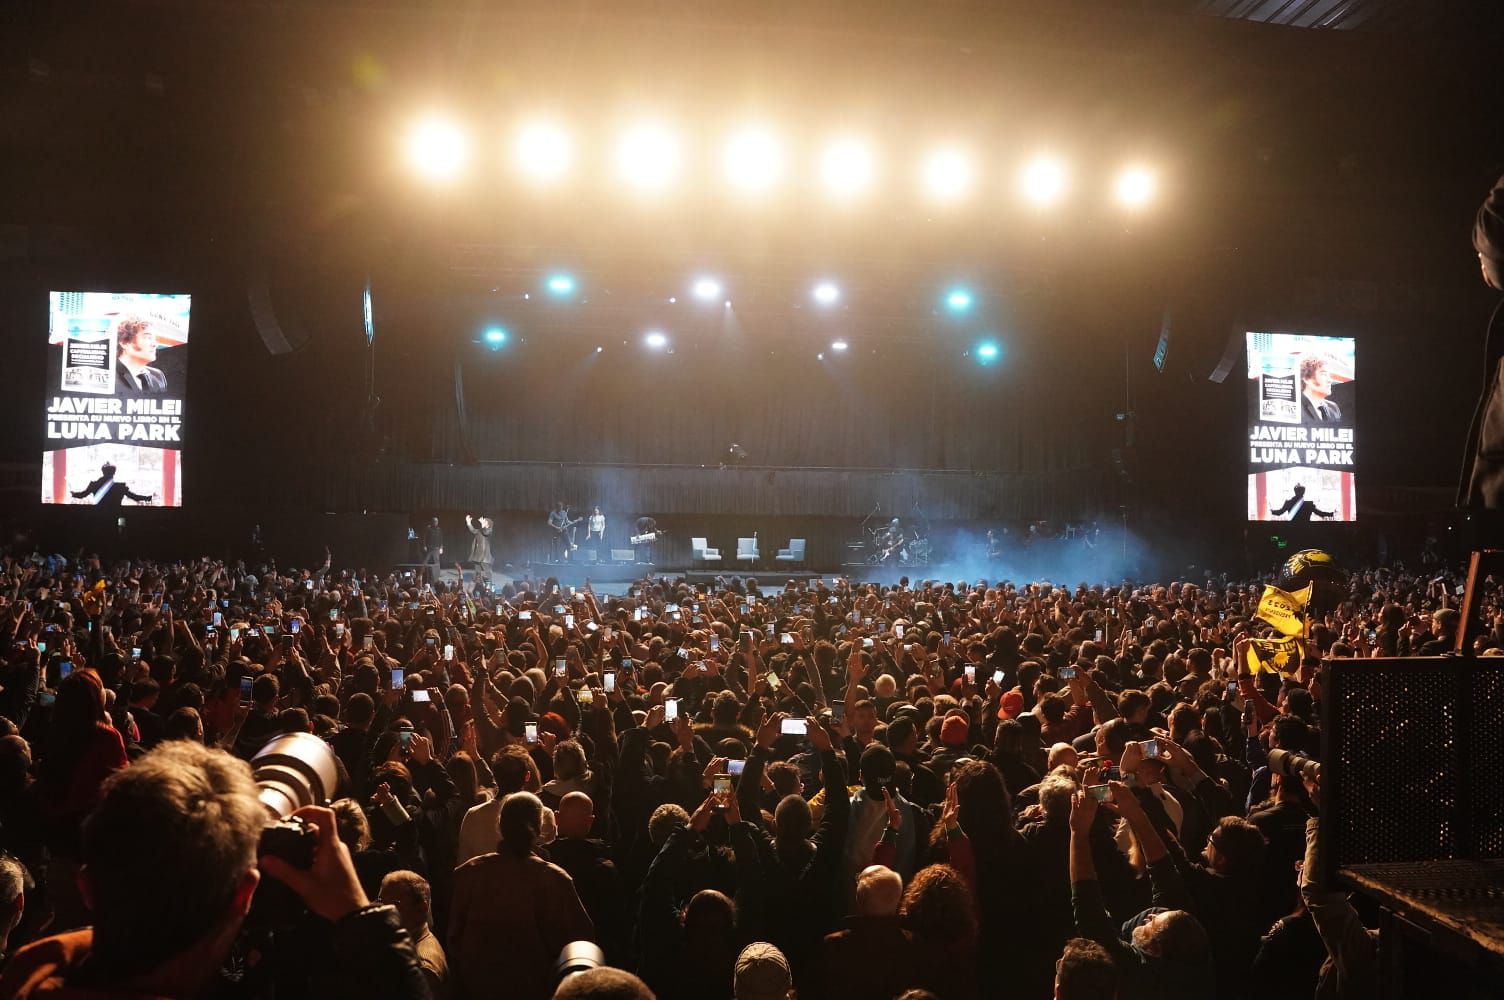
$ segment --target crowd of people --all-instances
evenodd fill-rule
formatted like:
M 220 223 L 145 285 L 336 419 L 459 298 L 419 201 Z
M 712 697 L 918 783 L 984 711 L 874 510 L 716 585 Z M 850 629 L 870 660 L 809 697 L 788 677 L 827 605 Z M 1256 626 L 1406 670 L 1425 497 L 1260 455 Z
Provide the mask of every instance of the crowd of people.
M 1270 769 L 1270 750 L 1317 755 L 1323 658 L 1441 651 L 1457 629 L 1455 579 L 1387 570 L 1351 573 L 1344 601 L 1314 616 L 1298 673 L 1250 672 L 1244 641 L 1258 633 L 1259 581 L 1106 586 L 918 581 L 885 588 L 835 578 L 765 587 L 754 579 L 644 580 L 615 596 L 538 581 L 500 587 L 417 583 L 403 574 L 259 566 L 7 555 L 0 598 L 0 996 L 362 996 L 423 997 L 849 998 L 1366 996 L 1374 983 L 1373 943 L 1347 900 L 1302 863 L 1316 843 L 1320 782 Z M 337 779 L 328 801 L 297 810 L 309 856 L 263 851 L 269 817 L 248 762 L 285 734 L 313 734 L 333 750 Z M 1504 625 L 1492 603 L 1480 650 L 1504 648 Z

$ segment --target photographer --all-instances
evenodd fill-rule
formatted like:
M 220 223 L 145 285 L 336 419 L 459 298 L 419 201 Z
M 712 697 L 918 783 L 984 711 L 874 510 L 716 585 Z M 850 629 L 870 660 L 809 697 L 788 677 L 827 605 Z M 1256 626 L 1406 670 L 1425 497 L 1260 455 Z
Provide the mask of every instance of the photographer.
M 189 998 L 210 991 L 249 911 L 263 872 L 291 887 L 313 914 L 332 925 L 328 961 L 306 971 L 308 992 L 386 998 L 422 998 L 428 996 L 411 941 L 391 906 L 372 906 L 359 886 L 347 849 L 337 840 L 333 812 L 309 806 L 294 813 L 316 830 L 317 840 L 312 867 L 305 871 L 269 855 L 257 867 L 257 843 L 269 817 L 245 762 L 186 741 L 170 741 L 106 780 L 101 801 L 84 823 L 80 886 L 93 916 L 93 926 L 37 941 L 17 953 L 0 979 L 0 996 L 22 1000 L 53 995 Z M 162 883 L 163 873 L 171 873 L 170 889 Z
M 1345 891 L 1325 885 L 1321 877 L 1319 818 L 1313 815 L 1307 822 L 1307 848 L 1301 875 L 1301 897 L 1327 950 L 1328 958 L 1322 967 L 1316 995 L 1324 998 L 1370 997 L 1380 995 L 1378 936 L 1363 925 Z M 1321 780 L 1318 772 L 1308 771 L 1301 775 L 1309 798 L 1319 812 L 1321 802 Z

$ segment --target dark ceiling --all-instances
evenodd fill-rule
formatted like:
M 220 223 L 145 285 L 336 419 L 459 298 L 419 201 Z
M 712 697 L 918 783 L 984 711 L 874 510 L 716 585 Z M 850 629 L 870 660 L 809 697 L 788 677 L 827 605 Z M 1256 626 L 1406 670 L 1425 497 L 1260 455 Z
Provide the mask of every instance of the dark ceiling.
M 1274 25 L 1335 30 L 1369 30 L 1391 32 L 1454 33 L 1488 31 L 1498 31 L 1504 23 L 1504 6 L 1490 0 L 1193 0 L 1196 12 Z
M 1152 0 L 862 2 L 622 0 L 247 3 L 134 0 L 85 4 L 11 3 L 0 16 L 0 151 L 11 177 L 0 189 L 0 224 L 66 227 L 74 240 L 112 246 L 130 232 L 137 255 L 200 256 L 207 242 L 248 252 L 333 239 L 358 247 L 413 245 L 480 279 L 563 253 L 619 259 L 713 251 L 760 266 L 795 267 L 808 257 L 856 257 L 886 267 L 971 261 L 1022 271 L 1096 259 L 1115 267 L 1126 255 L 1151 271 L 1178 263 L 1338 279 L 1454 274 L 1467 249 L 1456 235 L 1504 161 L 1495 0 Z M 1098 179 L 1123 159 L 1148 153 L 1165 169 L 1169 196 L 1158 215 L 1133 225 L 1087 201 L 1049 228 L 992 208 L 941 219 L 896 196 L 853 222 L 793 209 L 756 218 L 725 211 L 711 196 L 688 191 L 670 211 L 647 219 L 589 191 L 567 205 L 540 203 L 483 177 L 446 202 L 427 198 L 391 167 L 396 125 L 423 103 L 458 107 L 483 127 L 520 110 L 549 105 L 593 128 L 620 106 L 660 106 L 708 131 L 740 108 L 762 108 L 812 131 L 827 120 L 855 120 L 895 149 L 916 148 L 932 134 L 962 134 L 999 159 L 1042 142 L 1061 149 Z

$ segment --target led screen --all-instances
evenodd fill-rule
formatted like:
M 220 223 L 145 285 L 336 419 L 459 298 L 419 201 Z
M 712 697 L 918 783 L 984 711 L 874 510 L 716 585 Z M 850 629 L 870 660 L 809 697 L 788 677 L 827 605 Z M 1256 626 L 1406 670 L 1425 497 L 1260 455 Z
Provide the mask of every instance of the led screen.
M 182 506 L 182 442 L 190 305 L 190 295 L 89 292 L 55 292 L 50 295 L 45 442 L 42 466 L 42 503 L 108 506 Z
M 1280 333 L 1248 332 L 1247 336 L 1248 380 L 1248 519 L 1256 521 L 1356 521 L 1355 447 L 1356 441 L 1355 340 L 1346 338 Z

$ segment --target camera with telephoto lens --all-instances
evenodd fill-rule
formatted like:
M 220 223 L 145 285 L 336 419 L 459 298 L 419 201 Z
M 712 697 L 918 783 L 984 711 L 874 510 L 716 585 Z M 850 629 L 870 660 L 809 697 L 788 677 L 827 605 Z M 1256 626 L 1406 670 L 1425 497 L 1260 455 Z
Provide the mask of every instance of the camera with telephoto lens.
M 1286 750 L 1275 749 L 1268 752 L 1268 763 L 1271 770 L 1286 776 L 1299 777 L 1309 776 L 1319 780 L 1321 773 L 1320 762 L 1312 758 Z
M 302 819 L 291 815 L 297 809 L 311 805 L 326 805 L 339 780 L 335 756 L 328 744 L 310 733 L 290 733 L 273 738 L 252 759 L 251 764 L 259 799 L 268 811 L 268 822 L 259 839 L 257 857 L 276 856 L 294 867 L 305 870 L 312 867 L 318 836 Z M 291 922 L 301 911 L 302 903 L 287 886 L 273 879 L 265 879 L 254 897 L 253 914 L 272 924 Z
M 556 983 L 561 982 L 575 975 L 608 965 L 604 953 L 595 943 L 587 940 L 572 941 L 562 949 L 556 962 Z

